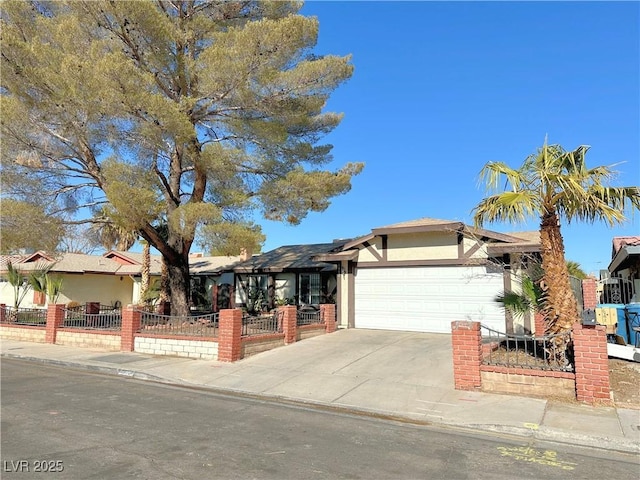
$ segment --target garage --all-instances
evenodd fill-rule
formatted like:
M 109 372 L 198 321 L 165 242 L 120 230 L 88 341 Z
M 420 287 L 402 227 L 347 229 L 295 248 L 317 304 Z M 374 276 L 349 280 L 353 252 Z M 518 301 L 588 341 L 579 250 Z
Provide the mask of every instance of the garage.
M 418 266 L 413 267 L 359 268 L 354 272 L 355 301 L 354 306 L 355 328 L 362 328 L 444 333 L 451 333 L 451 321 L 469 320 L 476 321 L 500 331 L 505 330 L 505 313 L 493 299 L 496 295 L 504 290 L 502 271 L 491 271 L 485 266 L 451 266 L 433 267 Z

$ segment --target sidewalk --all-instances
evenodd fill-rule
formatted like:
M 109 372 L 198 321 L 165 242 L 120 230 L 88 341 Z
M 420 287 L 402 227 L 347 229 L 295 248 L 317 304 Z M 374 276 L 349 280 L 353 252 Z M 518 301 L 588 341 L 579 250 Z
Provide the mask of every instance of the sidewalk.
M 405 332 L 383 332 L 360 330 L 342 330 L 333 334 L 320 336 L 263 353 L 235 363 L 229 363 L 123 352 L 110 352 L 57 345 L 1 340 L 1 354 L 2 358 L 18 358 L 165 383 L 198 387 L 365 414 L 395 418 L 406 421 L 501 433 L 536 439 L 638 454 L 640 450 L 640 410 L 605 407 L 595 407 L 574 403 L 562 403 L 533 398 L 454 390 L 450 346 L 437 335 Z

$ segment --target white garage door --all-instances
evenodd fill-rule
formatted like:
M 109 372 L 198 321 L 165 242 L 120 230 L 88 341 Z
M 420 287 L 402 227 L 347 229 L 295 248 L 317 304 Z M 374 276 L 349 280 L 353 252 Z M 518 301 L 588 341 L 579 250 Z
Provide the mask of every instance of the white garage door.
M 493 300 L 496 295 L 504 290 L 502 272 L 497 273 L 488 271 L 486 267 L 475 266 L 473 267 L 425 267 L 357 269 L 355 279 L 355 327 L 363 328 L 451 333 L 451 321 L 476 321 L 500 331 L 505 331 L 505 313 Z

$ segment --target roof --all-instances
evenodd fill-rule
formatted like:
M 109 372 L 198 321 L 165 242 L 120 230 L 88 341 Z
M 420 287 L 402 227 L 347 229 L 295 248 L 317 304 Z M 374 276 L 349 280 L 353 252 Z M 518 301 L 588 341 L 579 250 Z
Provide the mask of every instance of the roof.
M 327 253 L 341 250 L 349 239 L 335 241 L 331 243 L 326 243 L 282 246 L 239 263 L 233 267 L 233 271 L 240 273 L 263 272 L 274 272 L 312 270 L 321 271 L 335 271 L 337 267 L 332 264 L 314 260 L 313 257 Z
M 190 259 L 190 272 L 194 274 L 217 273 L 227 269 L 240 261 L 240 256 L 210 256 L 208 257 L 196 257 Z
M 23 256 L 21 260 L 13 264 L 22 271 L 30 271 L 39 270 L 50 267 L 50 272 L 67 273 L 94 273 L 115 274 L 119 269 L 121 265 L 117 262 L 103 256 L 98 256 L 75 253 L 66 253 L 54 255 L 41 252 L 37 252 L 28 256 Z
M 397 223 L 385 226 L 377 227 L 372 229 L 372 234 L 377 235 L 393 233 L 412 233 L 428 231 L 440 231 L 448 229 L 456 230 L 464 226 L 463 222 L 449 220 L 445 220 L 425 217 L 423 218 Z
M 539 233 L 535 232 L 522 232 L 511 234 L 507 234 L 467 225 L 462 222 L 455 220 L 445 220 L 426 217 L 409 221 L 397 223 L 385 226 L 373 228 L 371 233 L 355 239 L 345 245 L 344 249 L 351 248 L 370 240 L 376 236 L 394 234 L 452 231 L 465 233 L 471 236 L 481 237 L 486 239 L 527 247 L 531 250 L 531 248 L 537 245 L 539 251 Z
M 43 269 L 51 266 L 51 272 L 64 273 L 93 273 L 119 275 L 140 275 L 144 254 L 133 252 L 111 251 L 101 255 L 92 255 L 75 253 L 49 254 L 42 252 L 37 252 L 33 254 L 20 256 L 14 255 L 6 255 L 0 256 L 0 271 L 6 271 L 6 264 L 10 261 L 21 270 L 26 271 Z M 192 274 L 215 274 L 238 261 L 240 257 L 213 256 L 209 257 L 190 257 L 190 270 Z M 151 255 L 150 270 L 150 275 L 160 275 L 162 267 L 161 255 Z
M 640 267 L 640 236 L 631 236 L 627 237 L 613 237 L 612 259 L 608 269 L 610 273 L 613 273 L 627 268 L 633 265 Z

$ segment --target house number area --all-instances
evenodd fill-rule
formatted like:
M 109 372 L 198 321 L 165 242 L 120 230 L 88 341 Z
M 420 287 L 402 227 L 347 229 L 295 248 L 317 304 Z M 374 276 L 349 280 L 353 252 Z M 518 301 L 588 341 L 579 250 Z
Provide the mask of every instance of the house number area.
M 539 451 L 530 447 L 497 447 L 502 456 L 512 457 L 516 460 L 540 464 L 560 468 L 564 470 L 574 470 L 575 463 L 565 462 L 562 461 L 557 458 L 557 452 L 549 450 Z
M 2 465 L 2 472 L 27 473 L 59 473 L 64 471 L 64 465 L 62 461 L 58 460 L 3 460 Z

